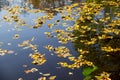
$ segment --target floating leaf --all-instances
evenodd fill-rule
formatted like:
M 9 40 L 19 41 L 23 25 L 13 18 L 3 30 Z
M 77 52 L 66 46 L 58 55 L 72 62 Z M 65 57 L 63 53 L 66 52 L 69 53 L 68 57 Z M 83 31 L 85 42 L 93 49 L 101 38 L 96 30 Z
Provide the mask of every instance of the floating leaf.
M 70 72 L 67 74 L 72 75 L 73 75 L 73 72 Z
M 23 78 L 18 78 L 18 80 L 23 80 Z
M 14 52 L 13 50 L 10 50 L 6 53 L 11 54 L 15 53 Z
M 82 72 L 84 76 L 88 76 L 89 75 L 93 72 L 98 69 L 96 66 L 94 67 L 90 67 L 84 68 L 83 72 Z
M 55 80 L 56 76 L 51 76 L 50 75 L 49 80 Z
M 46 61 L 46 59 L 43 54 L 38 53 L 40 52 L 36 52 L 34 53 L 29 55 L 33 60 L 32 64 L 37 65 L 41 65 L 45 63 Z
M 18 39 L 19 38 L 19 34 L 15 34 L 13 38 L 14 39 Z
M 39 78 L 37 79 L 39 80 L 46 80 L 46 77 L 41 77 Z
M 86 76 L 84 80 L 91 80 L 91 76 Z
M 45 73 L 47 74 L 41 74 L 44 76 L 50 76 L 50 73 Z

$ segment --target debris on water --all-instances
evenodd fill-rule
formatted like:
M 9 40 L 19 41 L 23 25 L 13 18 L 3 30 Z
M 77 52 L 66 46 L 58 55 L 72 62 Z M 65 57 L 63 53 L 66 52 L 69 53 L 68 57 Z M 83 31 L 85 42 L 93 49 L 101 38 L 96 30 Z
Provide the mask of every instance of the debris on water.
M 38 71 L 38 69 L 36 68 L 32 68 L 31 71 L 33 73 Z
M 54 47 L 50 45 L 48 45 L 44 47 L 50 51 L 53 51 L 54 49 Z
M 49 32 L 45 32 L 43 33 L 47 35 L 47 37 L 49 37 L 51 36 L 51 33 Z
M 47 80 L 46 77 L 41 77 L 39 78 L 37 79 L 39 80 Z
M 18 39 L 20 37 L 19 34 L 15 34 L 13 38 L 14 39 Z
M 30 42 L 34 41 L 34 37 L 30 40 L 26 40 L 24 41 L 20 44 L 18 44 L 18 47 L 25 47 L 22 49 L 26 49 L 30 48 L 34 51 L 35 50 L 37 50 L 37 45 L 31 44 Z
M 29 55 L 33 60 L 32 64 L 37 65 L 41 65 L 45 63 L 47 61 L 43 54 L 41 54 L 38 52 L 34 52 L 34 53 Z
M 57 69 L 61 69 L 61 67 L 56 67 Z
M 51 76 L 50 75 L 49 80 L 55 80 L 56 76 Z
M 22 65 L 22 67 L 26 68 L 28 66 L 26 65 Z
M 27 74 L 31 73 L 31 70 L 25 70 L 23 71 Z
M 36 68 L 32 68 L 29 70 L 25 70 L 23 71 L 27 74 L 37 72 L 39 70 Z
M 8 50 L 7 53 L 9 54 L 13 54 L 15 52 L 12 50 Z
M 45 73 L 47 74 L 43 74 L 41 75 L 48 77 L 46 76 L 50 76 L 50 73 Z
M 7 43 L 8 46 L 9 44 L 9 46 L 13 44 L 11 43 Z
M 68 72 L 69 75 L 73 75 L 73 72 Z
M 6 52 L 9 50 L 0 49 L 0 56 L 3 56 L 8 53 Z
M 40 72 L 38 73 L 42 75 L 44 73 Z
M 18 78 L 18 80 L 23 80 L 23 78 Z

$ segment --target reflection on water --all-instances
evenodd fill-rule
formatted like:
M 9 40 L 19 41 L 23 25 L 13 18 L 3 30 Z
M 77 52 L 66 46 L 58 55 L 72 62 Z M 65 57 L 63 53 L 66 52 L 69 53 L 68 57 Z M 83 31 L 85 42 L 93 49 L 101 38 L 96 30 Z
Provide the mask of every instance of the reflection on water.
M 44 8 L 48 8 L 52 9 L 53 8 L 60 7 L 74 3 L 79 2 L 83 2 L 86 0 L 2 0 L 0 1 L 1 7 L 7 5 L 11 6 L 18 5 L 22 7 L 26 7 L 24 6 L 31 7 L 37 9 L 43 9 L 44 11 Z
M 0 8 L 1 8 L 6 5 L 8 5 L 9 2 L 6 0 L 0 0 Z
M 44 9 L 45 8 L 54 8 L 64 6 L 68 4 L 70 4 L 74 2 L 79 2 L 79 0 L 72 0 L 74 1 L 70 0 L 72 1 L 68 0 L 41 0 L 43 1 L 36 0 L 32 1 L 34 0 L 27 0 L 28 2 L 32 4 L 34 8 Z
M 3 42 L 4 45 L 0 47 L 1 48 L 15 51 L 15 55 L 6 55 L 2 57 L 0 55 L 0 80 L 16 80 L 20 77 L 21 77 L 25 80 L 37 80 L 37 79 L 42 76 L 38 73 L 30 74 L 26 74 L 25 75 L 24 70 L 30 69 L 34 67 L 38 68 L 40 72 L 47 73 L 51 72 L 52 75 L 56 75 L 57 77 L 57 79 L 55 80 L 82 80 L 83 78 L 81 71 L 81 69 L 75 70 L 68 69 L 64 68 L 57 68 L 55 67 L 60 67 L 57 63 L 60 61 L 68 61 L 65 59 L 61 59 L 59 58 L 55 55 L 51 56 L 50 54 L 52 54 L 46 50 L 43 46 L 50 45 L 48 44 L 55 46 L 59 46 L 62 44 L 59 44 L 57 39 L 48 39 L 44 33 L 44 32 L 48 31 L 49 33 L 50 31 L 47 26 L 47 24 L 52 23 L 53 23 L 57 20 L 61 20 L 61 23 L 57 26 L 54 27 L 61 29 L 63 20 L 62 22 L 61 16 L 58 12 L 56 14 L 52 20 L 48 20 L 44 25 L 43 23 L 43 27 L 39 29 L 28 28 L 25 26 L 20 27 L 21 30 L 22 28 L 22 31 L 19 31 L 15 30 L 14 26 L 18 24 L 14 23 L 8 23 L 3 20 L 2 20 L 4 15 L 8 12 L 2 9 L 0 12 L 0 20 L 1 18 L 0 25 L 0 42 Z M 2 8 L 3 7 L 5 6 L 12 7 L 18 5 L 22 7 L 28 7 L 31 9 L 41 9 L 48 8 L 50 9 L 67 5 L 71 4 L 75 2 L 79 2 L 79 0 L 39 0 L 1 0 L 0 4 Z M 35 41 L 31 43 L 36 44 L 37 44 L 39 52 L 45 54 L 47 61 L 43 66 L 39 66 L 33 65 L 31 64 L 32 60 L 28 57 L 29 53 L 32 53 L 32 51 L 28 49 L 28 50 L 18 47 L 18 44 L 23 42 L 23 41 L 31 39 L 33 37 L 35 37 Z M 20 19 L 28 21 L 27 22 L 27 24 L 31 25 L 29 26 L 34 26 L 34 22 L 32 22 L 38 18 L 38 17 L 43 16 L 47 13 L 34 13 L 24 12 L 19 15 Z M 71 51 L 71 53 L 77 54 L 75 50 L 74 52 L 73 46 L 72 44 L 68 44 L 66 45 Z M 12 38 L 14 35 L 15 34 L 19 34 L 20 36 L 21 37 L 17 40 L 13 40 Z M 74 24 L 74 22 L 70 21 L 68 26 L 70 26 Z M 69 76 L 68 72 L 72 72 L 75 74 L 71 76 Z M 28 65 L 28 67 L 27 68 L 23 68 L 22 65 Z
M 54 12 L 52 13 L 57 14 L 57 12 L 53 10 L 54 8 L 61 7 L 67 5 L 68 5 L 79 2 L 84 2 L 87 0 L 1 0 L 0 3 L 0 8 L 5 7 L 3 6 L 8 6 L 12 7 L 16 5 L 18 5 L 22 7 L 29 7 L 31 9 L 35 9 L 46 10 L 48 12 Z M 45 9 L 48 8 L 47 10 Z

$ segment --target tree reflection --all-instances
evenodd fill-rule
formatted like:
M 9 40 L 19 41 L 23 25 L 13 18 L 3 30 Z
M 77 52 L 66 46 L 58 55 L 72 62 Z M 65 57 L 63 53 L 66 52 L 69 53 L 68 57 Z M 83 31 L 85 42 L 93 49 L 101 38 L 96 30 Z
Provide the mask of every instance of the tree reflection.
M 87 10 L 86 9 L 86 13 L 82 14 L 77 23 L 79 26 L 79 30 L 75 30 L 73 33 L 78 37 L 76 41 L 75 42 L 75 48 L 76 50 L 80 49 L 89 51 L 89 53 L 83 54 L 85 60 L 87 60 L 93 62 L 94 65 L 98 67 L 98 70 L 97 70 L 90 75 L 97 75 L 105 71 L 106 72 L 111 73 L 110 79 L 111 78 L 113 80 L 119 80 L 120 78 L 120 59 L 120 49 L 119 51 L 120 45 L 120 34 L 117 34 L 117 32 L 119 32 L 120 27 L 119 23 L 120 17 L 115 15 L 118 13 L 118 15 L 120 11 L 120 7 L 119 7 L 115 4 L 111 4 L 105 3 L 101 6 L 104 8 L 100 12 L 99 16 L 96 16 L 94 12 L 94 14 L 89 14 L 89 12 L 91 12 L 96 9 L 99 9 L 97 8 L 93 8 L 92 11 L 87 12 Z M 92 40 L 93 38 L 94 43 L 91 44 Z M 85 30 L 85 26 L 89 27 Z M 85 17 L 89 17 L 88 16 L 93 18 L 87 18 Z M 91 6 L 88 7 L 92 8 Z M 87 30 L 89 29 L 90 27 L 90 30 Z M 113 31 L 116 30 L 116 32 Z M 86 14 L 88 13 L 89 15 Z M 82 27 L 83 25 L 84 27 Z M 83 30 L 84 32 L 82 32 Z M 83 20 L 85 21 L 82 21 Z M 96 22 L 93 22 L 94 21 Z M 109 31 L 110 30 L 112 31 Z M 110 38 L 111 37 L 113 38 Z
M 58 13 L 52 9 L 55 9 L 53 8 L 63 7 L 63 6 L 72 4 L 78 2 L 82 2 L 86 0 L 3 0 L 5 1 L 0 1 L 0 5 L 1 3 L 0 7 L 2 7 L 6 5 L 6 4 L 10 6 L 11 7 L 15 5 L 17 5 L 21 7 L 27 7 L 36 9 L 45 10 L 48 12 L 50 12 L 54 13 L 54 15 Z M 46 9 L 47 7 L 47 11 Z
M 81 1 L 81 2 L 86 0 L 71 0 L 72 1 L 68 0 L 40 0 L 42 1 L 38 0 L 26 0 L 28 3 L 33 5 L 33 8 L 44 10 L 46 9 L 44 8 L 46 8 L 50 9 L 46 11 L 51 12 L 57 13 L 52 10 L 55 8 L 60 7 L 71 4 L 76 2 L 80 2 Z
M 38 1 L 40 0 L 33 0 L 35 1 L 31 0 L 28 0 L 26 1 L 33 5 L 33 7 L 39 9 L 50 8 L 54 8 L 64 6 L 67 4 L 68 4 L 68 0 L 44 0 Z
M 0 9 L 6 5 L 8 5 L 9 4 L 7 0 L 0 0 Z

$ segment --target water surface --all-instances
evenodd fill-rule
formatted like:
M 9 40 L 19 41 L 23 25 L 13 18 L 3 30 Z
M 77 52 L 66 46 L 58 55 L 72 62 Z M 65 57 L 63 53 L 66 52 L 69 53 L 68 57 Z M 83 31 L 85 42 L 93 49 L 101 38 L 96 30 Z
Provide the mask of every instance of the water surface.
M 62 26 L 63 21 L 62 21 L 60 13 L 55 11 L 54 13 L 54 17 L 53 19 L 48 21 L 44 24 L 43 24 L 41 28 L 36 29 L 32 28 L 29 28 L 25 26 L 21 26 L 22 31 L 17 31 L 14 27 L 15 24 L 16 26 L 16 23 L 10 23 L 3 20 L 3 16 L 8 13 L 7 12 L 3 7 L 7 6 L 12 7 L 18 5 L 21 7 L 28 7 L 31 9 L 37 9 L 44 10 L 44 9 L 49 7 L 49 9 L 44 12 L 39 13 L 35 13 L 21 12 L 23 13 L 19 15 L 22 20 L 26 20 L 28 25 L 32 26 L 34 25 L 33 21 L 40 16 L 43 16 L 48 12 L 54 11 L 52 9 L 63 6 L 72 4 L 76 2 L 79 2 L 79 0 L 70 0 L 72 1 L 66 0 L 40 0 L 42 1 L 36 0 L 11 0 L 9 1 L 5 0 L 1 0 L 0 5 L 1 3 L 0 20 L 0 42 L 3 42 L 3 44 L 0 48 L 14 51 L 14 54 L 7 54 L 4 56 L 0 56 L 0 80 L 16 80 L 21 77 L 22 78 L 25 80 L 37 80 L 37 79 L 42 76 L 38 73 L 40 72 L 45 73 L 50 73 L 51 75 L 55 75 L 57 76 L 56 80 L 82 80 L 83 78 L 81 71 L 81 69 L 71 70 L 72 69 L 62 68 L 57 64 L 60 61 L 67 61 L 68 63 L 67 59 L 58 58 L 56 55 L 51 56 L 51 52 L 50 52 L 43 47 L 50 44 L 56 47 L 59 46 L 67 46 L 70 50 L 73 55 L 77 55 L 78 54 L 74 49 L 74 45 L 71 43 L 66 44 L 68 45 L 59 44 L 57 38 L 46 38 L 46 36 L 44 33 L 44 32 L 49 31 L 51 31 L 47 26 L 48 23 L 52 23 L 56 20 L 60 20 L 61 21 L 59 25 L 56 26 L 56 30 L 57 28 L 61 29 L 65 29 Z M 23 49 L 22 47 L 18 47 L 18 44 L 21 43 L 26 40 L 30 40 L 33 36 L 35 39 L 32 43 L 33 44 L 37 44 L 38 46 L 38 51 L 41 53 L 45 54 L 47 61 L 44 65 L 40 66 L 35 65 L 31 64 L 32 60 L 30 57 L 28 57 L 30 53 L 34 52 L 33 51 L 29 49 Z M 40 70 L 38 72 L 27 74 L 25 74 L 24 70 L 30 69 L 34 67 Z M 14 34 L 19 34 L 21 38 L 17 39 L 13 39 Z M 68 21 L 68 26 L 70 26 L 74 24 L 74 22 L 72 21 Z M 68 73 L 69 72 L 73 72 L 74 74 L 70 76 Z M 26 65 L 28 66 L 27 68 L 23 68 L 22 65 Z M 56 67 L 60 67 L 61 68 L 56 68 Z M 10 44 L 12 45 L 7 45 Z

